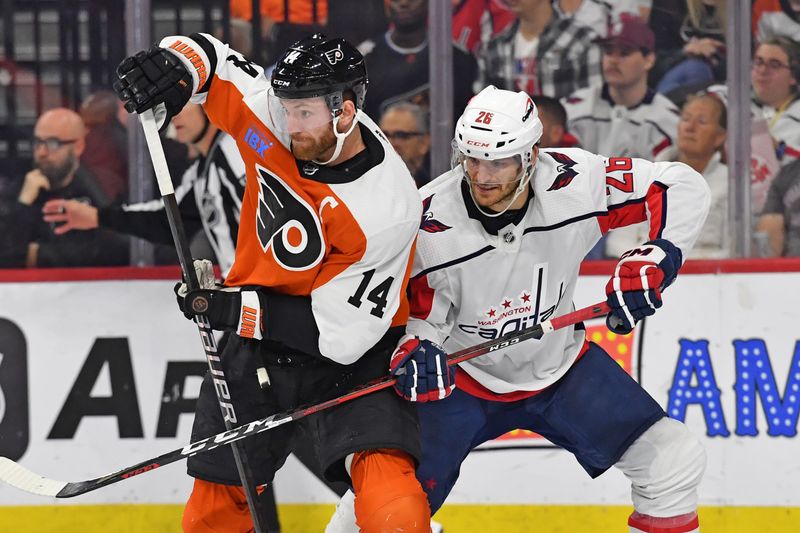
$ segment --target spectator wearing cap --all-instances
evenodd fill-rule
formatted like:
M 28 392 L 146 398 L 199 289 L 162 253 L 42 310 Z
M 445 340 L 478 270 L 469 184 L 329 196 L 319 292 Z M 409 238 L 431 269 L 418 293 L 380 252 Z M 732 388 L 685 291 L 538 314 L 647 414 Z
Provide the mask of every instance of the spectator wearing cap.
M 797 86 L 800 82 L 800 45 L 786 38 L 776 37 L 759 45 L 755 52 L 752 62 L 751 80 L 756 103 L 755 112 L 757 116 L 762 116 L 767 122 L 770 133 L 776 146 L 776 153 L 780 165 L 784 166 L 800 158 L 800 90 Z
M 585 150 L 608 156 L 640 157 L 651 160 L 673 144 L 678 122 L 678 109 L 672 102 L 648 87 L 648 73 L 655 61 L 653 31 L 638 17 L 624 17 L 620 23 L 615 25 L 609 36 L 601 41 L 603 84 L 577 91 L 563 101 L 568 117 L 568 128 Z
M 573 18 L 564 16 L 554 9 L 551 0 L 519 0 L 505 2 L 517 19 L 504 31 L 489 41 L 479 57 L 480 74 L 478 86 L 494 85 L 502 89 L 526 91 L 531 96 L 541 95 L 562 98 L 583 87 L 588 87 L 600 82 L 600 51 L 593 41 L 596 35 L 593 30 L 576 22 Z
M 430 180 L 429 159 L 430 140 L 427 111 L 422 106 L 409 102 L 398 102 L 389 106 L 380 118 L 379 125 L 384 134 L 406 164 L 418 187 L 425 185 Z

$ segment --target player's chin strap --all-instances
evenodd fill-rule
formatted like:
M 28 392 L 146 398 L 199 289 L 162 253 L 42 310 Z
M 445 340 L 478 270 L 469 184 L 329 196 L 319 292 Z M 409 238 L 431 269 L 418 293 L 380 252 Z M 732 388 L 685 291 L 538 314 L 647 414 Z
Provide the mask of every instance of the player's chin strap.
M 508 202 L 506 207 L 500 212 L 486 212 L 475 199 L 472 187 L 471 179 L 467 171 L 462 166 L 462 171 L 466 180 L 470 183 L 469 191 L 474 205 L 485 216 L 493 218 L 503 215 L 511 206 L 528 185 L 535 169 L 535 163 L 532 162 L 526 169 L 522 170 L 519 177 L 515 181 L 520 181 L 512 198 Z
M 326 165 L 337 159 L 340 154 L 342 148 L 345 140 L 352 133 L 358 122 L 358 112 L 357 110 L 349 129 L 343 133 L 338 132 L 338 123 L 341 117 L 341 111 L 334 117 L 332 123 L 333 132 L 337 140 L 334 152 L 328 160 L 323 162 L 315 160 L 312 161 L 319 165 Z

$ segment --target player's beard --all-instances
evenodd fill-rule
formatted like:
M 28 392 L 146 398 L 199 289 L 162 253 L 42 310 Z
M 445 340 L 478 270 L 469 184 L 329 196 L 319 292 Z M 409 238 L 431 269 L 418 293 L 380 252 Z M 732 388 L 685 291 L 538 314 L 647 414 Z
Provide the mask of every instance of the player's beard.
M 489 191 L 489 194 L 484 195 L 478 187 L 477 183 L 469 183 L 472 190 L 472 195 L 474 200 L 481 208 L 496 212 L 503 211 L 512 200 L 519 184 L 519 180 L 514 180 L 513 182 L 500 185 L 496 188 Z
M 62 164 L 51 163 L 48 161 L 38 161 L 37 166 L 49 181 L 51 190 L 56 190 L 61 188 L 66 185 L 67 178 L 77 169 L 77 158 L 74 152 L 70 152 Z
M 332 126 L 328 125 L 322 132 L 319 137 L 315 137 L 310 133 L 305 132 L 293 133 L 291 136 L 292 141 L 291 146 L 292 153 L 297 159 L 305 161 L 322 161 L 327 160 L 329 156 L 333 151 L 336 145 L 337 139 L 333 132 Z

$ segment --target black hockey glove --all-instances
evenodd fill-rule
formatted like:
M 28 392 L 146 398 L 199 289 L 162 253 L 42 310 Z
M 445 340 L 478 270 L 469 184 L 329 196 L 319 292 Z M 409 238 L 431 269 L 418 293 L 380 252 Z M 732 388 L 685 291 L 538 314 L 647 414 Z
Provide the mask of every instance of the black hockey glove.
M 142 51 L 131 57 L 125 58 L 117 68 L 118 81 L 113 84 L 113 88 L 125 105 L 126 111 L 140 113 L 153 108 L 160 129 L 164 128 L 175 114 L 180 112 L 191 96 L 193 89 L 193 81 L 192 76 L 177 56 L 163 48 L 154 47 L 147 51 Z
M 212 330 L 233 331 L 241 337 L 259 339 L 263 338 L 262 332 L 263 308 L 258 292 L 251 290 L 240 290 L 236 288 L 198 289 L 187 292 L 187 287 L 185 283 L 178 283 L 174 288 L 177 298 L 179 308 L 189 320 L 193 320 L 196 315 L 205 315 Z

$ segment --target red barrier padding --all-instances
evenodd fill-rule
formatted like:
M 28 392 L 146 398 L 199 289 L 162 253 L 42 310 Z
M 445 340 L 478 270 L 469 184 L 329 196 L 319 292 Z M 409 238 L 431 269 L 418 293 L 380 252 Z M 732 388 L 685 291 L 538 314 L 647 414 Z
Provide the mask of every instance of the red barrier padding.
M 79 268 L 0 269 L 0 282 L 49 282 L 72 281 L 146 280 L 178 280 L 181 276 L 179 266 L 140 267 Z M 680 272 L 686 274 L 756 273 L 773 272 L 800 272 L 800 258 L 756 258 L 752 259 L 706 260 L 691 260 L 686 262 Z M 582 262 L 580 270 L 580 275 L 611 275 L 616 262 L 612 260 Z M 218 277 L 220 271 L 215 267 Z

